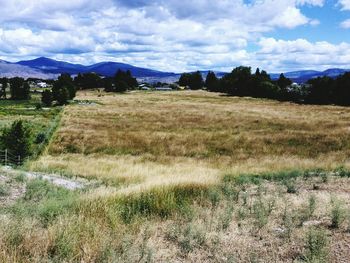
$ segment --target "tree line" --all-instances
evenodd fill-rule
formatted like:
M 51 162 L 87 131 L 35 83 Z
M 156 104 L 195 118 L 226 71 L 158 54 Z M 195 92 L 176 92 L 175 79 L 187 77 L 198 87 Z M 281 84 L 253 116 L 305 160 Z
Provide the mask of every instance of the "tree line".
M 226 74 L 221 78 L 218 78 L 214 72 L 209 71 L 204 81 L 201 72 L 187 73 L 182 74 L 179 80 L 179 85 L 188 87 L 195 90 L 205 88 L 211 92 L 218 92 L 233 96 L 247 96 L 257 98 L 266 98 L 284 101 L 289 101 L 301 103 L 318 104 L 323 104 L 350 105 L 350 73 L 346 73 L 335 78 L 325 77 L 321 77 L 309 80 L 306 84 L 298 85 L 293 84 L 290 79 L 281 74 L 277 80 L 272 80 L 270 76 L 266 71 L 258 69 L 253 74 L 251 67 L 240 66 L 234 69 L 230 73 Z
M 128 90 L 132 90 L 138 87 L 138 83 L 136 79 L 132 75 L 132 73 L 128 70 L 126 71 L 118 70 L 114 76 L 115 77 L 107 77 L 103 78 L 95 73 L 88 73 L 80 74 L 74 79 L 74 83 L 78 88 L 83 90 L 87 89 L 102 88 L 107 92 L 124 92 Z

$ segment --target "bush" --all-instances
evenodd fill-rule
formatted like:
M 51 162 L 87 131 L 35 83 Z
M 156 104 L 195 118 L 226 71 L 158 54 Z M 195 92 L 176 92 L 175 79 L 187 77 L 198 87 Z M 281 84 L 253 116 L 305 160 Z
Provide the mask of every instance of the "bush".
M 283 181 L 284 186 L 287 188 L 287 193 L 289 193 L 293 194 L 297 193 L 296 183 L 295 180 L 291 179 L 287 180 L 289 179 Z
M 36 143 L 34 144 L 40 144 L 46 141 L 46 134 L 41 132 L 42 133 L 38 133 L 36 137 L 34 142 Z
M 194 198 L 203 196 L 208 191 L 205 187 L 194 185 L 188 185 L 184 186 L 177 186 L 157 188 L 151 190 L 147 192 L 143 192 L 128 196 L 119 197 L 116 199 L 111 200 L 117 207 L 115 208 L 119 211 L 120 215 L 124 222 L 129 223 L 137 216 L 150 216 L 154 215 L 166 218 L 176 211 L 180 211 L 187 210 L 183 208 L 188 206 Z
M 59 89 L 57 93 L 57 101 L 58 105 L 62 105 L 60 106 L 67 104 L 69 97 L 69 93 L 67 88 L 65 87 L 63 87 Z
M 10 156 L 16 159 L 12 162 L 18 162 L 18 156 L 22 160 L 27 157 L 31 154 L 31 132 L 25 122 L 21 120 L 17 120 L 8 128 L 4 129 L 0 138 L 1 143 L 5 149 L 7 149 Z
M 9 189 L 7 185 L 1 184 L 0 185 L 0 197 L 7 196 L 9 193 Z
M 331 227 L 334 228 L 339 228 L 345 219 L 345 212 L 343 208 L 341 203 L 337 200 L 332 200 L 331 203 L 332 203 L 331 216 Z
M 329 241 L 327 236 L 324 230 L 315 228 L 311 228 L 307 233 L 306 241 L 307 251 L 305 256 L 308 262 L 328 262 L 328 256 L 329 252 L 328 245 Z
M 43 104 L 47 107 L 50 107 L 52 104 L 53 99 L 52 92 L 49 90 L 44 90 L 43 94 L 42 92 L 42 96 L 41 100 Z
M 36 111 L 37 110 L 41 110 L 42 109 L 42 105 L 40 103 L 36 103 L 35 106 Z

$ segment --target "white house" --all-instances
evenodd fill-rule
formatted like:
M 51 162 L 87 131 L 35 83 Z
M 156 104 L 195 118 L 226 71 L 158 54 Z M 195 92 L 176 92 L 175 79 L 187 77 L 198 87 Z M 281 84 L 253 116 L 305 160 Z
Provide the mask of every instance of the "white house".
M 47 83 L 43 82 L 38 82 L 36 85 L 40 88 L 47 88 L 48 87 Z

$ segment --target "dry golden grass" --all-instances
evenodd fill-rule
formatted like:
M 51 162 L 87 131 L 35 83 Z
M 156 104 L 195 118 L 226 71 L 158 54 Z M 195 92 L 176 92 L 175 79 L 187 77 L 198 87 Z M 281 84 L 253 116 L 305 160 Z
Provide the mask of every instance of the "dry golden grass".
M 98 102 L 91 105 L 71 105 L 65 108 L 61 127 L 48 149 L 47 153 L 31 165 L 30 170 L 52 171 L 91 178 L 99 178 L 106 183 L 149 184 L 160 182 L 207 181 L 215 184 L 217 175 L 225 172 L 238 173 L 254 173 L 294 169 L 322 168 L 332 169 L 340 165 L 350 166 L 348 158 L 350 154 L 350 109 L 344 107 L 328 106 L 310 106 L 247 98 L 227 97 L 201 91 L 188 91 L 184 92 L 159 93 L 133 92 L 125 94 L 105 94 L 100 97 L 94 92 L 79 92 L 78 99 Z
M 34 189 L 27 186 L 35 198 L 45 192 L 51 195 L 36 199 L 20 199 L 12 209 L 0 211 L 0 262 L 229 262 L 296 262 L 308 253 L 306 239 L 311 224 L 319 224 L 330 243 L 325 248 L 331 262 L 341 262 L 349 258 L 348 251 L 350 216 L 343 220 L 339 228 L 332 229 L 332 197 L 338 198 L 343 203 L 344 215 L 349 211 L 349 179 L 318 173 L 312 179 L 299 172 L 294 182 L 293 174 L 284 171 L 318 168 L 332 170 L 341 165 L 349 169 L 350 109 L 342 107 L 298 105 L 267 100 L 227 97 L 201 91 L 164 93 L 136 92 L 122 94 L 105 94 L 100 97 L 95 92 L 80 92 L 77 99 L 95 101 L 96 105 L 68 105 L 64 111 L 61 125 L 46 151 L 39 159 L 28 164 L 28 168 L 36 171 L 60 173 L 69 176 L 79 176 L 104 182 L 106 186 L 75 192 L 66 192 L 42 183 Z M 272 173 L 282 181 L 262 181 L 257 185 L 244 181 L 244 176 L 234 180 L 238 174 Z M 314 211 L 304 218 L 311 196 L 315 197 L 316 203 Z M 288 193 L 288 183 L 296 183 L 297 193 Z M 350 176 L 344 168 L 338 175 Z

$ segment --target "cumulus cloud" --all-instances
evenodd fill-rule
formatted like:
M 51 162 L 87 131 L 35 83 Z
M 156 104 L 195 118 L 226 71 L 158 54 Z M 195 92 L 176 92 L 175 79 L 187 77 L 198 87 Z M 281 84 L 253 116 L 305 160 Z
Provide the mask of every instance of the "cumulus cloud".
M 251 1 L 237 0 L 223 0 L 219 1 L 205 0 L 182 1 L 174 0 L 85 0 L 16 0 L 12 1 L 0 0 L 2 11 L 0 18 L 0 56 L 5 59 L 14 60 L 39 56 L 46 56 L 86 64 L 107 60 L 118 61 L 161 70 L 177 71 L 201 69 L 215 69 L 228 70 L 233 67 L 242 64 L 260 65 L 266 63 L 272 71 L 272 65 L 285 68 L 288 63 L 293 66 L 300 56 L 294 55 L 301 51 L 306 59 L 308 53 L 314 56 L 313 48 L 320 48 L 320 43 L 313 44 L 301 39 L 291 42 L 283 42 L 269 38 L 264 38 L 264 35 L 278 29 L 293 29 L 302 26 L 316 26 L 321 22 L 314 18 L 306 16 L 302 11 L 301 6 L 324 6 L 324 0 L 256 0 Z M 254 43 L 258 45 L 259 51 L 249 51 L 249 46 Z M 284 49 L 288 47 L 289 52 L 287 59 L 282 56 Z M 279 62 L 269 63 L 265 62 L 271 57 Z M 342 5 L 345 9 L 347 0 L 342 0 Z M 279 49 L 281 56 L 273 55 Z
M 338 4 L 342 7 L 342 10 L 350 10 L 350 0 L 339 0 Z
M 349 29 L 350 27 L 350 19 L 348 19 L 344 21 L 340 24 L 342 28 Z
M 346 51 L 350 49 L 350 44 L 345 42 L 335 45 L 325 41 L 319 42 L 310 42 L 304 39 L 299 39 L 291 41 L 279 40 L 272 38 L 262 38 L 259 42 L 260 50 L 255 55 L 256 59 L 260 61 L 271 61 L 272 63 L 266 63 L 266 68 L 272 70 L 275 68 L 279 68 L 285 70 L 291 70 L 303 68 L 325 69 L 336 66 L 343 67 L 347 67 L 350 62 L 350 54 Z

